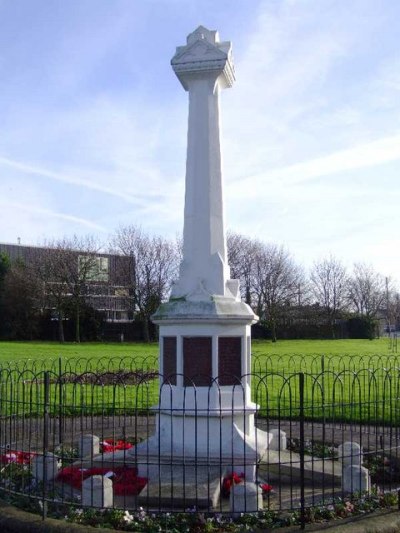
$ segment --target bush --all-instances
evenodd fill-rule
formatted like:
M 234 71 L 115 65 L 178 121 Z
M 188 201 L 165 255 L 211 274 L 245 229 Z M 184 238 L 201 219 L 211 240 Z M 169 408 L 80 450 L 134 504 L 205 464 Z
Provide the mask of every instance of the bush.
M 356 316 L 348 319 L 348 332 L 349 338 L 354 339 L 374 339 L 376 336 L 376 323 L 374 319 L 370 317 L 364 316 Z

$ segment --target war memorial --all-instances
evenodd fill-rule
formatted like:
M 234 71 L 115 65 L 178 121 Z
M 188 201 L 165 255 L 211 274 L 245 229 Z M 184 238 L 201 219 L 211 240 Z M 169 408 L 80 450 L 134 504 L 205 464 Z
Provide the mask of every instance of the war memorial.
M 231 279 L 227 256 L 221 151 L 220 98 L 222 91 L 233 86 L 235 77 L 231 42 L 220 41 L 218 32 L 199 26 L 176 51 L 170 63 L 189 100 L 183 243 L 183 255 L 178 278 L 167 301 L 161 305 L 152 319 L 159 328 L 159 361 L 128 358 L 95 366 L 89 361 L 9 364 L 1 368 L 0 437 L 2 472 L 0 483 L 1 492 L 27 497 L 41 504 L 44 517 L 50 508 L 72 505 L 76 508 L 117 509 L 130 513 L 183 513 L 201 511 L 211 517 L 218 513 L 235 518 L 248 514 L 294 512 L 303 528 L 311 509 L 343 509 L 343 518 L 352 514 L 360 497 L 367 501 L 395 493 L 400 485 L 398 453 L 398 401 L 392 392 L 397 386 L 398 375 L 394 358 L 371 358 L 351 367 L 347 358 L 336 359 L 319 355 L 302 367 L 295 358 L 252 358 L 251 327 L 259 319 L 241 299 L 238 280 Z M 19 477 L 13 478 L 11 465 L 20 465 Z

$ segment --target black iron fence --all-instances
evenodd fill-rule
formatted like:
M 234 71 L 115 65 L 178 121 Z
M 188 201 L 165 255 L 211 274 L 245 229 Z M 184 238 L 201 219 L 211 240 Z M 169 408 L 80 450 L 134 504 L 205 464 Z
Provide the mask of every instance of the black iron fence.
M 400 488 L 400 366 L 396 356 L 259 356 L 254 357 L 252 375 L 236 377 L 234 386 L 221 386 L 218 378 L 207 387 L 186 386 L 177 392 L 174 375 L 165 380 L 157 371 L 157 358 L 136 358 L 29 360 L 3 365 L 0 369 L 0 490 L 2 494 L 26 499 L 39 505 L 45 515 L 49 509 L 68 507 L 101 507 L 158 512 L 179 512 L 193 507 L 208 513 L 263 510 L 277 512 L 298 511 L 304 524 L 310 507 L 348 505 L 348 510 L 368 494 L 396 494 Z M 248 487 L 250 496 L 240 493 L 239 486 Z

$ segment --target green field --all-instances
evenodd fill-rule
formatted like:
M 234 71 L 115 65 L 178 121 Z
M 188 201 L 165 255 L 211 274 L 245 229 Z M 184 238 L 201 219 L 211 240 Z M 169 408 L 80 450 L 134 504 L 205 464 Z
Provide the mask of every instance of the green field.
M 303 399 L 304 414 L 308 418 L 338 420 L 360 420 L 370 423 L 385 421 L 393 425 L 400 425 L 400 378 L 398 357 L 390 348 L 388 339 L 377 340 L 287 341 L 270 342 L 257 340 L 253 342 L 252 398 L 260 407 L 260 415 L 269 418 L 299 418 L 301 378 L 304 380 Z M 124 372 L 157 370 L 158 345 L 141 343 L 97 344 L 0 342 L 0 367 L 6 368 L 17 363 L 18 370 L 3 371 L 1 396 L 3 401 L 2 413 L 15 412 L 13 405 L 19 402 L 19 409 L 28 409 L 31 415 L 41 414 L 43 407 L 43 390 L 44 370 L 50 370 L 50 411 L 56 413 L 61 400 L 65 414 L 111 414 L 117 412 L 145 411 L 158 402 L 159 380 L 153 378 L 129 380 Z M 111 383 L 101 376 L 109 371 L 114 374 L 122 371 L 122 378 Z M 31 398 L 26 402 L 20 403 L 21 398 Z
M 94 358 L 113 357 L 152 356 L 156 356 L 158 352 L 158 344 L 156 343 L 94 343 L 66 343 L 62 344 L 55 342 L 12 342 L 0 341 L 0 362 L 14 361 L 29 358 L 51 359 L 60 357 L 65 358 Z
M 157 356 L 158 350 L 158 343 L 84 343 L 78 344 L 74 343 L 38 342 L 10 342 L 0 341 L 0 363 L 15 360 L 30 358 L 76 358 L 133 357 Z M 258 356 L 273 355 L 312 355 L 316 354 L 335 355 L 387 355 L 391 353 L 389 349 L 389 342 L 387 338 L 371 340 L 297 340 L 272 342 L 263 340 L 253 340 L 252 347 L 253 354 Z

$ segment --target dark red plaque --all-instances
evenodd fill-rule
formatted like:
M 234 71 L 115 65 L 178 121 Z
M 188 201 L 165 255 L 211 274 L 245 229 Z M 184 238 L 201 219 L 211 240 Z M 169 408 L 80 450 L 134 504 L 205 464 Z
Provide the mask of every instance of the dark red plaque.
M 172 385 L 176 385 L 177 359 L 177 337 L 163 337 L 163 375 L 164 381 L 169 381 Z
M 219 337 L 218 342 L 218 365 L 219 385 L 232 385 L 239 384 L 242 373 L 241 367 L 242 343 L 242 337 Z
M 212 379 L 212 337 L 183 337 L 183 360 L 184 386 L 210 386 Z

